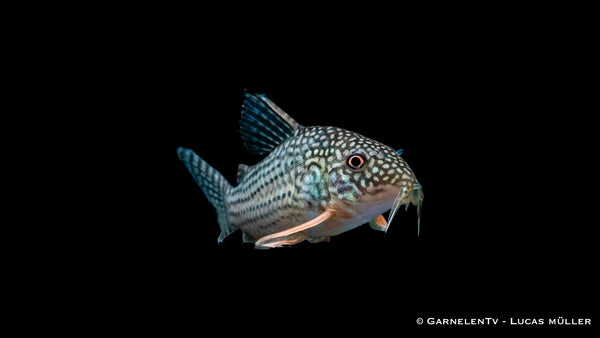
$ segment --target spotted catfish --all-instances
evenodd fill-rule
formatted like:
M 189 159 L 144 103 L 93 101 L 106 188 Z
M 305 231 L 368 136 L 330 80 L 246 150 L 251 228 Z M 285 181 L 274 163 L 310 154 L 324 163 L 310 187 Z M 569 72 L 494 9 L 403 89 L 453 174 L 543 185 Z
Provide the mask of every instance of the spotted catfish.
M 254 242 L 256 248 L 268 248 L 294 244 L 306 239 L 311 242 L 329 241 L 330 237 L 344 232 L 366 223 L 375 229 L 385 231 L 390 226 L 381 214 L 393 208 L 389 223 L 400 206 L 412 203 L 418 207 L 420 225 L 420 208 L 423 198 L 422 189 L 413 172 L 401 156 L 401 152 L 354 132 L 335 127 L 325 126 L 306 127 L 299 124 L 264 95 L 245 93 L 240 123 L 242 140 L 249 151 L 259 155 L 267 155 L 262 161 L 253 166 L 239 165 L 236 187 L 229 184 L 224 177 L 191 150 L 178 147 L 177 153 L 202 191 L 216 209 L 221 232 L 219 242 L 238 229 L 242 229 L 244 241 Z

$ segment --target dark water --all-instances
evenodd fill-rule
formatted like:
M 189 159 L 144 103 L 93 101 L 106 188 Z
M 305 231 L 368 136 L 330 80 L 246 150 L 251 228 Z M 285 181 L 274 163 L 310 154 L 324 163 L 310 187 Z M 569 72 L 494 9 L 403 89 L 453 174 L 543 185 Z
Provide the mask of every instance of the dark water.
M 493 314 L 530 316 L 545 312 L 558 316 L 578 312 L 588 316 L 592 303 L 594 222 L 587 220 L 592 201 L 583 193 L 592 189 L 585 175 L 594 153 L 586 150 L 592 139 L 580 91 L 571 90 L 563 81 L 547 74 L 542 65 L 530 66 L 447 57 L 441 64 L 431 55 L 401 63 L 405 67 L 379 66 L 374 62 L 354 70 L 340 66 L 304 72 L 291 66 L 268 67 L 270 76 L 241 60 L 223 61 L 214 75 L 208 75 L 209 65 L 193 64 L 191 55 L 160 69 L 154 76 L 146 75 L 148 90 L 139 96 L 145 104 L 135 127 L 145 132 L 134 140 L 138 148 L 145 148 L 151 156 L 139 156 L 134 173 L 145 172 L 141 203 L 136 203 L 135 214 L 119 232 L 132 255 L 123 260 L 125 275 L 132 277 L 129 287 L 135 299 L 158 319 L 193 326 L 226 328 L 237 323 L 247 332 L 262 332 L 275 322 L 309 323 L 290 326 L 302 332 L 314 322 L 379 330 L 414 328 L 416 317 L 444 313 L 475 317 Z M 239 232 L 217 245 L 219 231 L 214 210 L 176 156 L 176 147 L 190 148 L 234 183 L 238 163 L 255 164 L 262 158 L 250 155 L 243 147 L 238 130 L 243 90 L 264 93 L 302 125 L 331 125 L 349 129 L 403 151 L 403 155 L 423 187 L 424 197 L 421 215 L 421 234 L 417 236 L 416 206 L 400 210 L 386 236 L 364 226 L 332 238 L 330 243 L 301 243 L 291 248 L 259 251 L 242 244 Z
M 510 112 L 508 108 L 528 99 L 502 98 L 502 107 L 485 111 L 485 105 L 499 97 L 480 97 L 474 102 L 464 103 L 465 97 L 423 106 L 412 101 L 397 109 L 397 97 L 377 96 L 378 102 L 374 104 L 368 91 L 362 99 L 348 103 L 346 92 L 313 91 L 310 98 L 281 88 L 262 88 L 270 98 L 303 124 L 332 124 L 359 132 L 396 148 L 404 148 L 404 157 L 423 186 L 424 196 L 420 234 L 417 238 L 416 207 L 401 209 L 387 235 L 365 226 L 332 238 L 330 243 L 301 243 L 291 248 L 261 251 L 242 245 L 239 233 L 217 246 L 218 228 L 214 211 L 174 155 L 175 146 L 183 145 L 194 149 L 233 182 L 237 163 L 254 164 L 260 159 L 246 154 L 235 131 L 241 91 L 224 95 L 220 102 L 235 101 L 215 108 L 228 113 L 212 117 L 210 126 L 190 101 L 190 111 L 176 116 L 192 122 L 178 128 L 173 141 L 171 196 L 175 209 L 165 231 L 174 253 L 168 253 L 172 263 L 166 263 L 187 287 L 203 283 L 204 292 L 222 295 L 222 305 L 268 306 L 276 317 L 283 316 L 278 310 L 309 303 L 316 316 L 325 316 L 329 307 L 349 316 L 368 310 L 378 312 L 391 305 L 398 323 L 411 326 L 416 315 L 460 311 L 467 314 L 554 311 L 583 311 L 590 305 L 591 267 L 591 225 L 577 213 L 577 197 L 570 169 L 575 156 L 557 136 L 560 124 L 550 119 L 525 119 L 524 112 Z M 346 111 L 358 111 L 357 115 L 348 116 Z M 218 135 L 208 133 L 218 127 Z M 456 108 L 461 104 L 467 107 L 463 110 Z

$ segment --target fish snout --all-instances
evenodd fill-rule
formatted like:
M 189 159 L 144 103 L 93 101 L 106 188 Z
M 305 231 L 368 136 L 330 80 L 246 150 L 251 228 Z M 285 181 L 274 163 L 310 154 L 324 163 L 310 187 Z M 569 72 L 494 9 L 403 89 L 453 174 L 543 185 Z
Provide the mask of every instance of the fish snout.
M 423 200 L 424 199 L 424 195 L 422 187 L 417 181 L 416 184 L 412 189 L 412 193 L 411 196 L 410 203 L 416 205 L 420 204 Z
M 397 196 L 397 200 L 399 200 L 402 204 L 407 206 L 412 203 L 412 204 L 417 205 L 423 200 L 424 196 L 422 187 L 419 182 L 415 179 L 414 181 L 406 182 L 401 186 Z

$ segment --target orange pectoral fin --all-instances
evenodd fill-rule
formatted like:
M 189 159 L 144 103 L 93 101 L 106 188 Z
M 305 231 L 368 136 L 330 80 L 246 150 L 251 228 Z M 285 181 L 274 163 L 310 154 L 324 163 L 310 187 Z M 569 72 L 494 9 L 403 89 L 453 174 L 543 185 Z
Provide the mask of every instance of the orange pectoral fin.
M 286 230 L 263 237 L 256 241 L 255 248 L 264 248 L 277 247 L 283 245 L 289 244 L 293 244 L 303 239 L 296 236 L 293 236 L 299 240 L 291 242 L 289 238 L 288 239 L 284 238 L 286 237 L 316 226 L 330 218 L 336 215 L 334 211 L 328 209 L 313 219 L 302 224 Z
M 370 227 L 375 230 L 384 231 L 386 230 L 388 224 L 383 215 L 379 215 L 374 219 L 369 222 Z

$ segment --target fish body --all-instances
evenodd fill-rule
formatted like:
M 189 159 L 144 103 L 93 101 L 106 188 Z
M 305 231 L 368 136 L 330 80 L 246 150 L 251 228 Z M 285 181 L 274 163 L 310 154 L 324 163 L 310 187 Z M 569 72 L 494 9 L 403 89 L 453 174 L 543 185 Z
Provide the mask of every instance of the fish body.
M 257 247 L 274 247 L 296 243 L 306 239 L 312 242 L 319 242 L 369 222 L 376 230 L 387 230 L 387 225 L 381 214 L 394 206 L 422 203 L 422 189 L 414 174 L 398 152 L 385 145 L 354 132 L 332 126 L 317 126 L 305 127 L 299 124 L 280 108 L 263 95 L 245 94 L 240 124 L 242 137 L 247 148 L 255 154 L 269 154 L 260 162 L 254 166 L 239 165 L 237 186 L 230 185 L 220 173 L 209 165 L 190 149 L 178 148 L 178 154 L 206 196 L 216 209 L 221 230 L 220 241 L 239 228 L 243 231 L 245 241 L 255 242 Z

